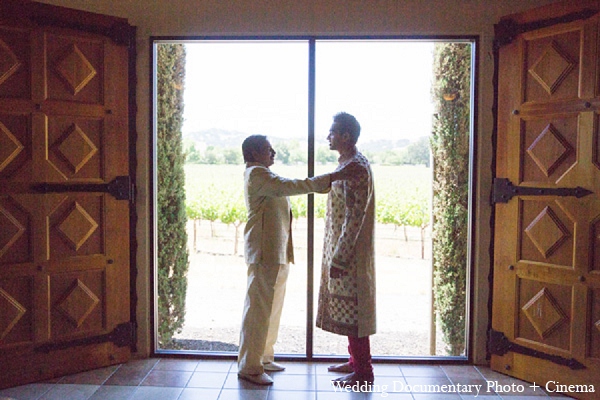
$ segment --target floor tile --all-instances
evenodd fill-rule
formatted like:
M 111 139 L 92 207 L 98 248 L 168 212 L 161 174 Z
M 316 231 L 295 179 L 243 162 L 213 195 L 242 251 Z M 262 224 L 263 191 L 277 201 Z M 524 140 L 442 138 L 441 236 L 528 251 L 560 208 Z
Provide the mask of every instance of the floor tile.
M 186 387 L 199 388 L 216 388 L 220 389 L 223 387 L 228 375 L 224 372 L 194 372 L 191 377 Z
M 92 396 L 89 400 L 127 400 L 131 399 L 138 388 L 133 386 L 112 386 L 102 385 Z
M 541 400 L 541 399 L 545 400 L 549 400 L 550 398 L 546 396 L 542 397 L 538 396 L 524 395 L 519 395 L 509 396 L 503 395 L 499 397 L 504 400 Z M 562 399 L 565 400 L 564 396 Z
M 399 365 L 389 364 L 373 364 L 373 367 L 375 376 L 401 376 L 403 375 Z
M 417 393 L 421 393 L 429 391 L 431 387 L 435 386 L 452 385 L 449 379 L 445 377 L 433 376 L 432 377 L 426 376 L 405 376 L 406 384 L 405 388 L 410 387 L 410 391 Z
M 377 395 L 369 397 L 368 399 L 371 400 L 378 400 L 382 399 L 393 400 L 414 400 L 413 396 L 409 393 L 391 392 L 387 392 L 385 398 L 383 394 L 382 395 L 378 397 Z
M 62 400 L 66 399 L 73 400 L 86 400 L 94 394 L 94 392 L 98 390 L 99 386 L 97 385 L 84 385 L 58 384 L 53 386 L 50 390 L 40 397 L 40 400 Z
M 47 383 L 38 383 L 34 384 L 30 384 L 17 387 L 0 390 L 0 397 L 4 397 L 13 398 L 20 400 L 36 400 L 51 389 L 55 385 Z
M 358 393 L 349 391 L 351 392 L 317 392 L 317 400 L 359 400 L 376 399 L 376 397 L 373 397 L 364 393 Z
M 191 372 L 195 371 L 198 365 L 199 361 L 181 360 L 162 359 L 155 365 L 154 370 L 158 370 L 181 371 L 191 371 Z
M 515 400 L 515 396 L 523 396 L 546 397 L 546 392 L 538 386 L 536 388 L 532 383 L 523 382 L 509 377 L 499 378 L 499 379 L 487 382 L 487 391 L 494 392 L 503 398 L 508 396 L 511 400 Z
M 458 365 L 445 365 L 440 367 L 449 378 L 455 377 L 459 377 L 477 379 L 484 379 L 480 373 L 476 368 L 472 366 Z
M 338 364 L 341 362 L 331 362 L 329 363 L 319 363 L 315 364 L 315 373 L 319 375 L 324 375 L 335 374 L 333 373 L 328 371 L 328 367 L 332 365 Z M 338 376 L 343 374 L 341 373 L 337 373 Z
M 333 383 L 332 385 L 332 380 L 341 375 L 337 375 L 331 374 L 329 375 L 315 375 L 316 390 L 318 391 L 333 392 L 334 388 Z
M 393 388 L 402 386 L 406 386 L 406 379 L 401 376 L 382 376 L 376 375 L 373 383 L 377 386 L 384 386 L 384 385 L 388 388 L 392 389 Z
M 478 392 L 482 394 L 486 394 L 487 388 L 487 382 L 484 378 L 480 377 L 475 379 L 474 378 L 452 377 L 450 379 L 455 388 L 462 393 L 470 394 L 471 392 L 476 394 Z
M 20 400 L 187 400 L 376 400 L 387 398 L 393 400 L 556 400 L 570 398 L 562 395 L 547 396 L 543 388 L 534 389 L 531 384 L 497 373 L 486 367 L 458 365 L 414 365 L 374 364 L 375 382 L 367 387 L 354 387 L 346 388 L 334 387 L 331 381 L 344 374 L 327 372 L 327 368 L 331 363 L 282 362 L 286 367 L 285 371 L 268 373 L 274 380 L 273 386 L 260 386 L 237 378 L 237 364 L 232 360 L 202 360 L 150 359 L 146 360 L 134 360 L 122 365 L 105 368 L 0 391 L 0 400 L 8 398 Z M 464 385 L 461 393 L 434 392 L 443 385 Z M 479 385 L 481 392 L 466 393 L 464 388 L 474 388 Z
M 105 384 L 113 385 L 134 386 L 139 385 L 156 364 L 160 360 L 154 359 L 150 359 L 148 360 L 137 360 L 131 361 L 126 364 L 120 366 L 108 379 Z
M 457 394 L 453 394 L 445 393 L 447 394 L 437 393 L 413 393 L 413 398 L 416 400 L 461 400 L 461 396 Z
M 131 398 L 131 400 L 177 400 L 179 397 L 183 389 L 182 388 L 162 387 L 139 387 L 135 392 Z
M 218 372 L 230 372 L 230 369 L 233 373 L 233 366 L 235 366 L 235 372 L 237 372 L 237 364 L 231 361 L 218 361 L 204 360 L 200 360 L 197 365 L 195 371 Z
M 400 367 L 401 371 L 405 377 L 445 377 L 446 375 L 440 366 L 418 365 L 401 365 Z
M 269 386 L 260 385 L 254 384 L 242 379 L 238 379 L 237 374 L 229 373 L 227 377 L 223 386 L 223 389 L 240 389 L 254 391 L 267 391 L 269 388 Z
M 491 368 L 482 366 L 475 366 L 475 367 L 484 378 L 488 380 L 493 380 L 502 379 L 506 378 L 506 375 L 504 375 L 492 370 Z
M 270 390 L 268 394 L 267 400 L 317 400 L 317 395 L 315 391 L 290 391 L 274 390 Z
M 309 390 L 314 391 L 316 388 L 315 378 L 314 375 L 296 375 L 288 374 L 290 375 L 280 374 L 272 374 L 272 378 L 274 379 L 274 383 L 270 389 L 272 391 L 278 390 L 289 391 L 304 391 Z
M 188 388 L 183 389 L 180 396 L 177 400 L 218 400 L 221 390 L 222 389 L 208 388 Z
M 219 400 L 267 400 L 268 396 L 268 390 L 241 390 L 223 389 L 219 397 Z
M 313 375 L 315 371 L 315 366 L 313 363 L 291 362 L 277 362 L 286 368 L 286 369 L 277 373 L 282 374 L 292 374 L 296 375 L 303 374 L 308 374 Z
M 192 372 L 182 371 L 174 371 L 152 370 L 147 375 L 141 383 L 142 386 L 169 387 L 185 387 L 189 381 L 192 375 Z

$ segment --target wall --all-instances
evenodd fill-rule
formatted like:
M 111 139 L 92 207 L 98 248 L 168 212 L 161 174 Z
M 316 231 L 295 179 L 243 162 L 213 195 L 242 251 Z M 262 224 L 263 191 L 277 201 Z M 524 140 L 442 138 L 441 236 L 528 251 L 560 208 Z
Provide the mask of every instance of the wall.
M 150 71 L 149 38 L 158 36 L 231 35 L 298 35 L 302 34 L 357 35 L 377 34 L 433 36 L 448 35 L 477 35 L 480 39 L 479 50 L 477 152 L 476 172 L 475 247 L 475 289 L 472 297 L 475 307 L 473 317 L 473 356 L 476 363 L 485 363 L 485 345 L 488 320 L 488 288 L 490 232 L 489 223 L 491 208 L 488 203 L 491 184 L 491 148 L 493 85 L 493 60 L 492 55 L 493 25 L 503 16 L 554 2 L 553 0 L 294 0 L 89 0 L 38 0 L 46 3 L 125 18 L 138 29 L 138 86 L 137 91 L 138 105 L 137 128 L 139 139 L 137 144 L 138 164 L 138 196 L 137 200 L 139 253 L 138 258 L 138 287 L 139 357 L 147 356 L 151 350 L 149 305 L 151 300 L 150 278 L 149 229 L 151 222 L 148 218 L 150 193 L 148 177 L 150 170 L 148 145 L 151 132 L 149 116 Z

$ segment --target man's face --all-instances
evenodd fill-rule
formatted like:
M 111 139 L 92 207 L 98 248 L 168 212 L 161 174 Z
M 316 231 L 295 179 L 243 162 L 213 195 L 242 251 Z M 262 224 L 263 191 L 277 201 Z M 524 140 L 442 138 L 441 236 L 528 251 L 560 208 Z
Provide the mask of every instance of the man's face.
M 276 152 L 272 147 L 269 141 L 266 141 L 259 151 L 255 152 L 254 156 L 256 161 L 257 162 L 265 166 L 265 167 L 269 167 L 274 164 L 274 160 Z
M 331 127 L 327 139 L 329 142 L 329 146 L 330 150 L 335 150 L 339 151 L 342 144 L 346 141 L 345 135 L 342 134 L 337 123 L 334 122 Z

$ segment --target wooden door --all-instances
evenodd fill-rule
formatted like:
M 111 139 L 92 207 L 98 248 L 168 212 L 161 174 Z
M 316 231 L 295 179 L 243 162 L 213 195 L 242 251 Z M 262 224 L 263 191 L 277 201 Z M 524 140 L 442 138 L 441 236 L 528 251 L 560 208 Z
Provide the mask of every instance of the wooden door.
M 129 166 L 129 45 L 116 42 L 104 34 L 85 32 L 82 27 L 98 33 L 108 26 L 107 20 L 121 28 L 129 26 L 119 20 L 102 19 L 94 26 L 95 15 L 35 3 L 10 1 L 0 6 L 0 388 L 31 382 L 126 361 L 129 357 L 132 334 L 130 317 L 130 230 L 131 184 Z
M 495 209 L 492 331 L 490 335 L 491 366 L 495 370 L 577 398 L 598 398 L 600 387 L 600 131 L 599 5 L 596 1 L 559 4 L 503 19 L 497 27 L 498 58 L 498 89 L 496 171 L 493 194 Z M 573 388 L 564 385 L 582 385 Z

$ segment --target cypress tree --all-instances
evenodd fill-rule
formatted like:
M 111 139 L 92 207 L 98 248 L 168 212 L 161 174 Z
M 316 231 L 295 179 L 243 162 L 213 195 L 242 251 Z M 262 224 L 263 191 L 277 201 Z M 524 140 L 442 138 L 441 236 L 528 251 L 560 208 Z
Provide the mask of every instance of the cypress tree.
M 435 312 L 442 331 L 449 355 L 461 355 L 465 352 L 466 310 L 466 280 L 468 253 L 468 216 L 470 108 L 471 45 L 466 43 L 437 43 L 434 48 L 434 80 L 432 90 L 433 99 L 437 113 L 434 119 L 431 146 L 433 157 L 433 224 L 432 228 Z
M 185 49 L 183 44 L 158 44 L 157 49 L 157 166 L 157 258 L 158 292 L 158 339 L 161 347 L 168 347 L 172 340 L 173 335 L 183 327 L 185 316 L 185 304 L 187 288 L 188 255 L 186 225 L 184 156 L 181 131 L 183 119 L 183 94 L 185 78 Z

